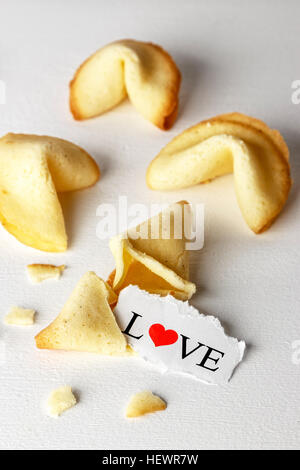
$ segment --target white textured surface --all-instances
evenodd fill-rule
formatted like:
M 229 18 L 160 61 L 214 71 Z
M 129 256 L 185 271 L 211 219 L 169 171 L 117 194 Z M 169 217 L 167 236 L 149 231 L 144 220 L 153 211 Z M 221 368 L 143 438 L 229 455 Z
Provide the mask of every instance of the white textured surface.
M 292 341 L 300 339 L 299 292 L 299 245 L 300 107 L 291 103 L 291 82 L 300 78 L 299 59 L 300 44 L 299 27 L 300 5 L 298 1 L 173 1 L 52 1 L 46 2 L 0 1 L 1 11 L 0 78 L 7 84 L 7 105 L 0 105 L 0 135 L 9 131 L 43 133 L 72 140 L 87 149 L 98 161 L 103 172 L 102 181 L 93 189 L 65 197 L 63 202 L 71 245 L 65 254 L 47 255 L 21 245 L 1 227 L 0 234 L 1 318 L 13 304 L 37 309 L 36 325 L 24 329 L 0 325 L 0 351 L 5 350 L 5 360 L 0 359 L 0 448 L 182 448 L 295 448 L 299 446 L 300 430 L 300 366 L 292 363 Z M 202 252 L 193 254 L 191 277 L 199 286 L 192 303 L 204 312 L 218 315 L 230 335 L 247 340 L 248 353 L 227 387 L 208 386 L 176 375 L 161 376 L 155 369 L 136 359 L 111 360 L 89 354 L 37 351 L 34 344 L 33 336 L 57 314 L 80 276 L 89 268 L 104 277 L 112 270 L 114 263 L 107 243 L 96 238 L 96 207 L 103 202 L 116 202 L 119 194 L 128 195 L 130 202 L 173 201 L 183 198 L 206 204 L 206 243 Z M 245 225 L 236 203 L 231 175 L 207 185 L 164 195 L 147 190 L 145 183 L 145 167 L 159 149 L 181 130 L 206 117 L 233 110 L 249 113 L 280 129 L 290 145 L 294 187 L 285 211 L 272 228 L 263 235 L 254 236 Z M 91 53 L 104 44 L 123 36 L 153 41 L 164 46 L 175 58 L 183 74 L 179 119 L 171 131 L 164 133 L 143 120 L 128 103 L 102 117 L 82 123 L 74 123 L 68 110 L 68 83 L 76 67 Z M 149 388 L 168 401 L 167 411 L 134 422 L 124 420 L 124 408 L 131 394 Z M 64 384 L 71 385 L 79 400 L 78 405 L 56 421 L 47 417 L 42 407 L 51 389 Z M 25 265 L 38 262 L 66 264 L 68 268 L 60 281 L 31 286 L 26 279 Z

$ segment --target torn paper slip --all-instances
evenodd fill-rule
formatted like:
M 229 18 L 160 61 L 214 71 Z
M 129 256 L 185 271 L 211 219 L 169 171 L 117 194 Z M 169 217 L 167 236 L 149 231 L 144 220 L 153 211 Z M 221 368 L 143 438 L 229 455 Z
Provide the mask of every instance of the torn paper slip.
M 163 297 L 151 294 L 131 285 L 120 292 L 118 303 L 114 310 L 118 323 L 128 342 L 144 359 L 163 367 L 165 371 L 175 371 L 190 374 L 207 383 L 222 384 L 229 381 L 235 368 L 242 360 L 245 348 L 245 342 L 226 335 L 218 319 L 212 316 L 207 316 L 202 314 L 187 302 L 180 301 L 171 296 Z

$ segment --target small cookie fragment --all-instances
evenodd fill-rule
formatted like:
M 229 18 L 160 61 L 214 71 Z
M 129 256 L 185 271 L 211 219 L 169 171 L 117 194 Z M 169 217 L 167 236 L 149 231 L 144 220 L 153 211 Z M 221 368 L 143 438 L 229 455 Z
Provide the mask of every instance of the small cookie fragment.
M 58 280 L 61 276 L 65 268 L 65 265 L 56 266 L 47 264 L 32 264 L 27 266 L 27 271 L 29 278 L 30 279 L 32 283 L 39 283 L 45 280 L 52 279 Z
M 65 411 L 70 408 L 76 405 L 77 402 L 75 397 L 70 386 L 63 386 L 53 391 L 52 391 L 47 401 L 47 410 L 49 415 L 53 417 L 57 417 L 61 415 Z
M 4 323 L 9 325 L 26 326 L 34 324 L 34 321 L 35 311 L 31 309 L 26 309 L 19 307 L 15 306 L 10 309 L 10 310 L 8 314 L 4 317 Z
M 152 413 L 158 411 L 162 411 L 167 408 L 167 404 L 159 397 L 155 395 L 149 391 L 144 391 L 136 394 L 132 396 L 127 406 L 126 413 L 126 417 L 129 418 L 139 417 L 144 415 L 148 413 Z

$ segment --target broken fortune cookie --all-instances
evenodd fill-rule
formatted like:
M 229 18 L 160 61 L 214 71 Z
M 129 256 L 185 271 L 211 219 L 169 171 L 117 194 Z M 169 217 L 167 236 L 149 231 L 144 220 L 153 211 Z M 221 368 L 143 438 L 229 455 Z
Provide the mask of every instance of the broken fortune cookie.
M 0 139 L 0 220 L 6 230 L 24 244 L 40 250 L 52 252 L 61 252 L 67 250 L 67 238 L 63 213 L 58 196 L 59 193 L 82 189 L 94 185 L 99 178 L 100 172 L 96 163 L 86 151 L 72 143 L 58 138 L 43 136 L 16 134 L 8 134 Z
M 93 272 L 87 272 L 80 280 L 57 318 L 47 327 L 38 334 L 35 338 L 37 347 L 41 349 L 52 349 L 82 351 L 108 355 L 126 355 L 131 353 L 130 348 L 127 348 L 127 343 L 125 338 L 118 326 L 110 306 L 116 302 L 116 296 L 109 286 Z
M 111 274 L 109 281 L 117 294 L 128 285 L 136 285 L 149 292 L 164 295 L 171 294 L 177 298 L 187 300 L 194 294 L 196 289 L 195 284 L 189 281 L 189 255 L 186 249 L 186 230 L 190 231 L 191 217 L 190 205 L 186 201 L 181 201 L 172 205 L 157 215 L 147 220 L 133 229 L 129 229 L 127 234 L 114 237 L 110 242 L 110 247 L 116 262 L 116 270 Z M 170 224 L 169 231 L 165 234 L 166 222 Z M 180 238 L 176 238 L 176 234 L 181 234 Z

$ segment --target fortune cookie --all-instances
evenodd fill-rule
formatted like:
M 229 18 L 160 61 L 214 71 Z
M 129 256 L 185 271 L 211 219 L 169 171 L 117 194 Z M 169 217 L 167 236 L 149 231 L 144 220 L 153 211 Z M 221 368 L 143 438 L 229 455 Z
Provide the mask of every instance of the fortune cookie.
M 197 124 L 176 137 L 165 147 L 161 151 L 148 167 L 146 179 L 149 187 L 155 190 L 171 190 L 183 188 L 210 181 L 216 177 L 233 172 L 236 195 L 243 217 L 250 228 L 256 233 L 261 233 L 269 227 L 281 211 L 287 199 L 291 186 L 291 181 L 289 165 L 289 153 L 286 143 L 278 131 L 271 129 L 261 121 L 238 113 L 232 113 L 218 116 L 209 120 Z
M 128 39 L 111 43 L 100 49 L 90 57 L 78 68 L 73 79 L 70 84 L 70 108 L 75 119 L 80 120 L 91 118 L 102 114 L 121 103 L 127 96 L 139 112 L 148 120 L 158 127 L 164 130 L 169 129 L 173 124 L 177 116 L 178 104 L 178 96 L 181 78 L 179 70 L 169 54 L 159 46 L 153 44 Z
M 182 201 L 175 204 L 133 229 L 129 229 L 125 237 L 124 234 L 115 237 L 110 240 L 110 247 L 116 262 L 116 270 L 111 274 L 109 281 L 117 294 L 124 288 L 131 284 L 136 285 L 150 293 L 165 295 L 171 294 L 182 300 L 188 300 L 195 292 L 196 288 L 194 284 L 188 281 L 189 277 L 189 259 L 186 247 L 186 234 L 185 229 L 190 232 L 191 216 L 190 207 L 187 202 Z
M 57 193 L 77 190 L 91 186 L 99 179 L 100 173 L 98 166 L 88 153 L 72 143 L 54 137 L 18 134 L 8 134 L 0 139 L 0 220 L 4 227 L 21 242 L 34 248 L 45 251 L 54 252 L 61 252 L 67 250 L 67 238 L 63 214 Z

